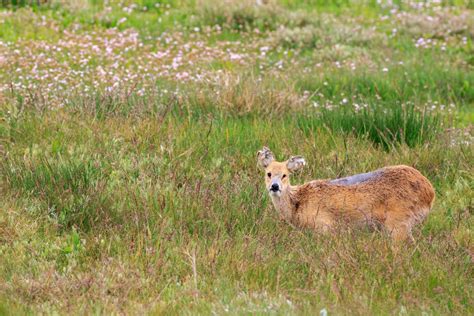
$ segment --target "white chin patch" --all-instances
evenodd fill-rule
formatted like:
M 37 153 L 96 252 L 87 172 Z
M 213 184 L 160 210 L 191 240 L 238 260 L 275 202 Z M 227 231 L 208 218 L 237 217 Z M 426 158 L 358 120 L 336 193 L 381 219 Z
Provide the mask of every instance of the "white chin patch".
M 281 191 L 270 191 L 269 190 L 270 196 L 280 197 L 281 193 Z

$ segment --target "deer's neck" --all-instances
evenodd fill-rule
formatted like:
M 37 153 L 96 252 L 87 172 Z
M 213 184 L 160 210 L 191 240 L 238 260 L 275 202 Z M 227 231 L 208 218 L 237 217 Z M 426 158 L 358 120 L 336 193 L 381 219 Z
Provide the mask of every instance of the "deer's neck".
M 272 196 L 272 201 L 274 206 L 282 218 L 288 221 L 291 221 L 295 212 L 297 202 L 295 195 L 297 188 L 296 186 L 289 186 L 288 188 L 281 192 L 280 196 Z

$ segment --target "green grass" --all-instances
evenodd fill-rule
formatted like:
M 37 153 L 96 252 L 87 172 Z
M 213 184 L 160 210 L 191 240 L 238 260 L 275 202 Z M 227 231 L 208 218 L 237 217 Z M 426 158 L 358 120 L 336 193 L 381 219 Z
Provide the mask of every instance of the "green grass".
M 6 147 L 12 157 L 2 164 L 2 173 L 14 200 L 6 199 L 2 222 L 4 240 L 24 238 L 30 242 L 5 245 L 1 251 L 7 260 L 1 272 L 8 285 L 5 293 L 21 293 L 15 298 L 34 306 L 41 302 L 56 302 L 46 311 L 53 311 L 72 295 L 94 310 L 105 312 L 116 310 L 97 292 L 102 288 L 111 288 L 107 300 L 127 294 L 128 299 L 119 299 L 120 305 L 127 310 L 139 302 L 148 302 L 149 297 L 160 296 L 160 303 L 151 304 L 153 308 L 175 313 L 182 309 L 203 312 L 231 310 L 237 313 L 252 310 L 265 312 L 265 308 L 275 308 L 280 312 L 304 313 L 324 308 L 337 313 L 394 312 L 402 308 L 415 312 L 421 309 L 414 301 L 424 301 L 423 310 L 433 313 L 457 311 L 470 312 L 472 288 L 465 278 L 473 274 L 469 253 L 472 219 L 472 148 L 446 149 L 441 142 L 410 149 L 404 146 L 389 153 L 379 150 L 364 139 L 339 136 L 323 128 L 307 133 L 287 118 L 274 119 L 244 118 L 186 119 L 171 115 L 163 121 L 113 118 L 97 121 L 89 115 L 68 115 L 51 113 L 39 120 L 26 118 L 18 124 L 15 147 Z M 265 194 L 260 173 L 255 165 L 254 153 L 263 142 L 277 149 L 279 160 L 296 153 L 307 156 L 309 167 L 296 181 L 340 176 L 397 163 L 413 164 L 432 180 L 438 193 L 436 208 L 426 224 L 416 235 L 417 244 L 400 254 L 392 253 L 387 237 L 364 231 L 344 232 L 329 238 L 294 229 L 279 221 Z M 195 284 L 189 257 L 196 256 L 198 276 Z M 50 263 L 60 273 L 47 282 Z M 35 297 L 29 296 L 32 289 L 26 279 L 37 280 Z M 62 124 L 69 121 L 82 128 Z M 363 298 L 352 292 L 365 293 Z M 32 246 L 36 254 L 27 252 Z
M 127 13 L 132 1 L 119 2 L 85 1 L 69 5 L 55 1 L 43 6 L 0 8 L 0 88 L 0 128 L 0 314 L 236 314 L 313 315 L 325 310 L 331 315 L 442 314 L 465 315 L 474 314 L 474 139 L 473 128 L 474 102 L 471 23 L 462 13 L 473 16 L 468 2 L 454 1 L 455 9 L 412 9 L 404 2 L 397 2 L 406 15 L 385 17 L 391 10 L 372 1 L 276 1 L 264 8 L 236 1 L 226 5 L 197 1 L 169 1 L 155 7 L 156 1 L 136 1 L 140 6 Z M 388 165 L 407 164 L 419 169 L 433 184 L 437 196 L 432 214 L 414 232 L 415 242 L 397 250 L 385 234 L 364 229 L 343 229 L 327 236 L 290 226 L 277 215 L 264 188 L 264 176 L 256 163 L 256 151 L 268 145 L 280 161 L 292 155 L 304 155 L 308 166 L 291 178 L 293 184 L 366 172 Z M 460 32 L 451 35 L 424 20 L 435 12 Z M 420 35 L 440 42 L 432 47 L 415 47 Z M 187 80 L 198 73 L 203 79 Z
M 68 227 L 75 225 L 83 229 L 90 229 L 98 221 L 104 220 L 104 215 L 108 216 L 110 212 L 107 207 L 108 202 L 108 193 L 103 190 L 106 184 L 106 175 L 102 175 L 104 167 L 97 166 L 100 162 L 78 160 L 64 161 L 59 155 L 53 162 L 45 157 L 29 166 L 22 161 L 10 161 L 6 163 L 2 171 L 9 179 L 11 187 L 23 190 L 24 194 L 38 197 L 53 218 L 57 218 L 58 224 Z M 51 146 L 51 151 L 56 154 L 60 149 L 60 142 L 56 139 Z
M 441 121 L 439 116 L 415 110 L 413 106 L 402 107 L 398 106 L 368 106 L 368 108 L 357 111 L 343 107 L 340 109 L 332 110 L 322 109 L 318 117 L 310 116 L 298 121 L 300 128 L 307 133 L 319 127 L 327 127 L 336 133 L 354 134 L 358 136 L 369 140 L 387 150 L 401 143 L 413 147 L 430 141 L 441 131 Z

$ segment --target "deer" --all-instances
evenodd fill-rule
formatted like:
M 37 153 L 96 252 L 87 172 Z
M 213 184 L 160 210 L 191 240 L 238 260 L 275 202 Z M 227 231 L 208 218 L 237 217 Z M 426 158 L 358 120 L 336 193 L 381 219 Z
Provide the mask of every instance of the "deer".
M 257 153 L 258 164 L 265 172 L 265 184 L 274 207 L 282 219 L 296 227 L 311 229 L 317 232 L 325 232 L 332 231 L 341 223 L 350 225 L 348 227 L 361 226 L 375 227 L 387 232 L 394 241 L 414 241 L 412 234 L 412 228 L 423 221 L 431 210 L 435 199 L 435 192 L 431 183 L 417 170 L 409 166 L 403 165 L 387 166 L 368 173 L 363 173 L 337 179 L 314 180 L 303 184 L 294 186 L 290 184 L 290 175 L 303 168 L 307 164 L 303 156 L 291 156 L 288 160 L 281 162 L 276 161 L 273 154 L 269 148 L 265 147 Z

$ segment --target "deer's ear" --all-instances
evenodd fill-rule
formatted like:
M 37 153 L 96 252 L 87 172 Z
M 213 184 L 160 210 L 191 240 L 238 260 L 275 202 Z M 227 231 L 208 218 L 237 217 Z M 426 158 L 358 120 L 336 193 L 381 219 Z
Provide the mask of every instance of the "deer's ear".
M 265 168 L 274 160 L 274 158 L 273 154 L 268 147 L 263 147 L 263 149 L 257 152 L 257 162 L 260 167 Z
M 306 163 L 305 159 L 301 156 L 292 156 L 287 162 L 287 167 L 289 171 L 293 173 L 294 172 L 299 170 L 305 166 L 306 164 Z

